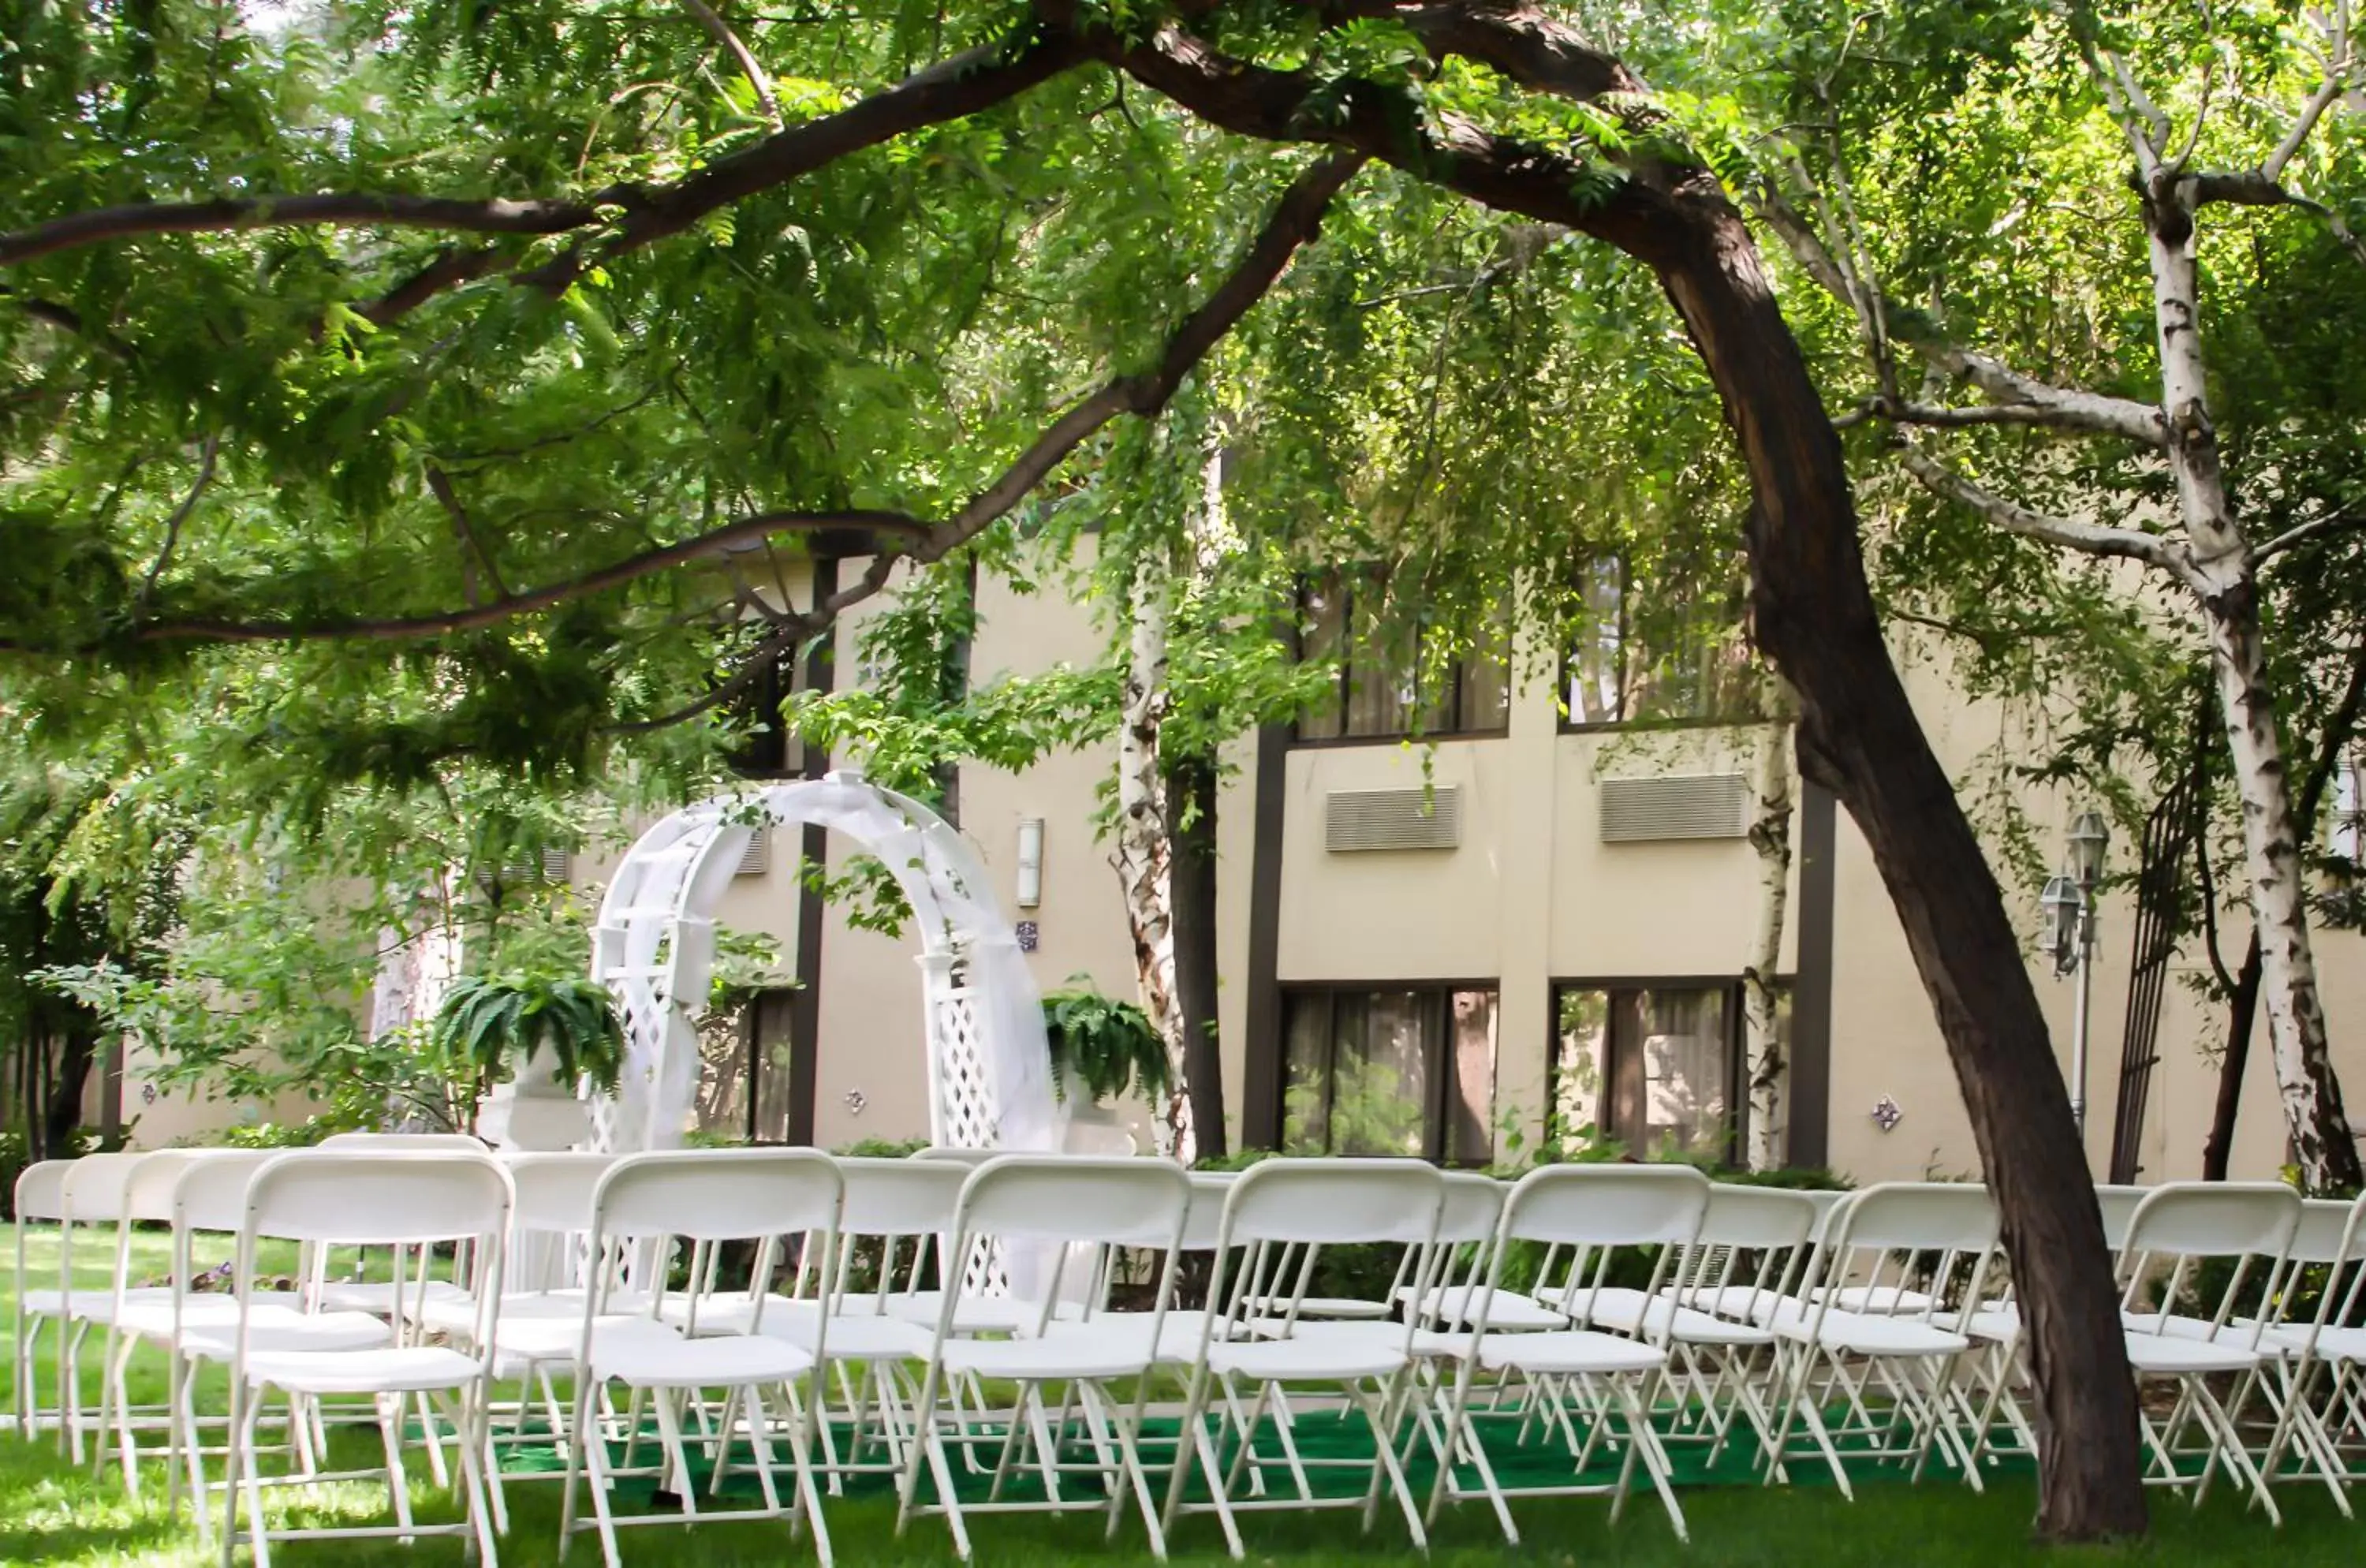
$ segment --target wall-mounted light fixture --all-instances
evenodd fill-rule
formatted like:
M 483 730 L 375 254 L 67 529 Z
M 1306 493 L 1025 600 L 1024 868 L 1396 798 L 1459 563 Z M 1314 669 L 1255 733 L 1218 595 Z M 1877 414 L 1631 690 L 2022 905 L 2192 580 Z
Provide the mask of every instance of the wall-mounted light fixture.
M 1035 908 L 1042 903 L 1044 821 L 1040 818 L 1021 818 L 1018 826 L 1018 846 L 1016 903 L 1020 908 Z

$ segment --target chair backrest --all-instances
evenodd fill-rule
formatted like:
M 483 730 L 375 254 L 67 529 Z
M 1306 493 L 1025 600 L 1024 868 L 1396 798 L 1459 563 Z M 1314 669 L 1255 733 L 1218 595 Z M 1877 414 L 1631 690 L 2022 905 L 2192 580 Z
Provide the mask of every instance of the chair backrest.
M 2138 1310 L 2152 1304 L 2144 1299 L 2161 1259 L 2169 1264 L 2153 1318 L 2154 1332 L 2166 1333 L 2190 1281 L 2202 1285 L 2204 1262 L 2236 1260 L 2216 1300 L 2196 1303 L 2198 1313 L 2222 1327 L 2249 1303 L 2247 1289 L 2255 1271 L 2262 1271 L 2270 1288 L 2282 1271 L 2304 1212 L 2299 1193 L 2281 1183 L 2180 1182 L 2158 1187 L 2139 1203 L 2131 1220 L 2123 1257 L 2126 1273 L 2123 1309 Z M 2262 1325 L 2259 1314 L 2252 1314 L 2254 1343 Z
M 410 1247 L 507 1232 L 512 1204 L 509 1173 L 485 1151 L 445 1150 L 399 1154 L 366 1148 L 344 1150 L 316 1149 L 285 1154 L 256 1169 L 247 1183 L 243 1235 L 339 1245 Z
M 1437 1229 L 1437 1241 L 1441 1246 L 1492 1241 L 1510 1190 L 1504 1182 L 1479 1172 L 1448 1171 L 1442 1173 L 1446 1188 Z
M 2257 1257 L 2282 1258 L 2288 1251 L 2302 1214 L 2302 1201 L 2296 1191 L 2280 1182 L 2179 1182 L 2156 1188 L 2139 1203 L 2131 1218 L 2124 1251 L 2134 1258 L 2154 1254 L 2196 1258 Z
M 189 1236 L 199 1232 L 236 1234 L 245 1221 L 247 1190 L 255 1173 L 274 1160 L 289 1157 L 291 1150 L 215 1150 L 213 1157 L 184 1163 L 175 1188 L 172 1218 L 178 1241 L 185 1245 Z
M 507 1170 L 485 1150 L 438 1149 L 398 1153 L 373 1146 L 283 1152 L 253 1170 L 245 1184 L 242 1219 L 239 1227 L 235 1279 L 240 1308 L 237 1353 L 242 1361 L 247 1350 L 258 1242 L 266 1237 L 298 1241 L 311 1247 L 419 1247 L 451 1242 L 473 1256 L 479 1272 L 474 1344 L 490 1344 L 501 1290 L 503 1248 L 512 1218 L 513 1186 Z M 183 1185 L 204 1179 L 221 1161 L 193 1165 Z
M 1977 1183 L 1885 1183 L 1861 1190 L 1835 1210 L 1828 1226 L 1827 1244 L 1832 1250 L 1868 1249 L 1983 1253 L 1995 1247 L 2000 1229 L 1995 1202 L 1986 1188 Z
M 189 1166 L 207 1159 L 245 1153 L 264 1153 L 215 1148 L 177 1148 L 154 1151 L 144 1156 L 131 1168 L 124 1188 L 122 1212 L 125 1218 L 133 1222 L 169 1223 L 175 1218 L 175 1198 L 182 1175 Z
M 46 1159 L 28 1165 L 18 1175 L 14 1190 L 14 1213 L 19 1226 L 28 1221 L 54 1222 L 65 1217 L 65 1179 L 76 1161 L 66 1159 Z
M 84 1224 L 118 1223 L 122 1217 L 122 1205 L 132 1172 L 146 1155 L 133 1150 L 88 1154 L 75 1160 L 63 1179 L 60 1218 L 68 1223 Z
M 957 1230 L 965 1236 L 989 1235 L 1009 1240 L 1173 1248 L 1179 1243 L 1190 1196 L 1190 1181 L 1183 1168 L 1166 1160 L 1124 1156 L 1011 1155 L 973 1168 L 959 1197 Z
M 594 1201 L 594 1232 L 602 1237 L 677 1237 L 698 1242 L 765 1238 L 789 1234 L 836 1230 L 844 1189 L 838 1168 L 829 1156 L 813 1149 L 746 1149 L 664 1151 L 632 1155 L 616 1160 L 600 1179 Z
M 1754 1320 L 1784 1294 L 1807 1265 L 1821 1224 L 1835 1205 L 1817 1203 L 1809 1191 L 1715 1182 L 1694 1252 L 1681 1262 L 1673 1285 L 1679 1299 L 1716 1313 Z
M 591 1228 L 595 1196 L 602 1178 L 624 1156 L 610 1153 L 567 1151 L 505 1154 L 499 1156 L 511 1172 L 515 1195 L 513 1224 L 518 1231 L 559 1234 L 588 1232 Z
M 490 1152 L 485 1141 L 468 1134 L 369 1132 L 356 1131 L 335 1134 L 322 1139 L 317 1147 L 326 1150 L 381 1150 L 400 1152 Z
M 1002 1156 L 1002 1151 L 996 1149 L 933 1145 L 914 1152 L 908 1158 L 919 1161 L 941 1161 L 975 1167 Z
M 2351 1249 L 2360 1242 L 2355 1227 L 2362 1206 L 2360 1201 L 2338 1200 L 2305 1200 L 2288 1248 L 2288 1257 L 2293 1264 L 2336 1264 L 2352 1260 Z
M 950 1234 L 963 1186 L 973 1168 L 963 1162 L 914 1158 L 849 1157 L 839 1160 L 846 1193 L 839 1228 L 847 1235 L 895 1237 Z
M 1445 1196 L 1442 1173 L 1423 1162 L 1396 1158 L 1348 1157 L 1266 1160 L 1243 1172 L 1227 1195 L 1222 1239 L 1226 1247 L 1261 1241 L 1318 1243 L 1391 1242 L 1427 1245 L 1435 1240 Z
M 1810 1193 L 1801 1190 L 1714 1182 L 1698 1237 L 1701 1245 L 1750 1249 L 1787 1250 L 1808 1244 L 1828 1205 L 1820 1205 Z
M 1222 1232 L 1225 1201 L 1233 1184 L 1234 1173 L 1195 1172 L 1189 1175 L 1190 1197 L 1182 1246 L 1187 1251 L 1202 1252 L 1213 1249 Z
M 2098 1184 L 2096 1195 L 2101 1217 L 2107 1248 L 2116 1255 L 2124 1245 L 2128 1227 L 2137 1207 L 2152 1189 L 2143 1186 L 2128 1184 Z
M 1533 1169 L 1514 1187 L 1503 1212 L 1503 1225 L 1506 1238 L 1591 1247 L 1673 1243 L 1687 1247 L 1696 1238 L 1709 1201 L 1711 1183 L 1699 1170 L 1685 1165 L 1556 1165 Z

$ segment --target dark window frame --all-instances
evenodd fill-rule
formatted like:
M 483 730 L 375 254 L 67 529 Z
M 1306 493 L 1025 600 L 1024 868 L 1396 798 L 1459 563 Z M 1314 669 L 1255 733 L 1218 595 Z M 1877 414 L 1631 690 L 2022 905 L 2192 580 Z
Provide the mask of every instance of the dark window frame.
M 1559 1102 L 1561 1073 L 1561 1003 L 1566 993 L 1592 991 L 1608 997 L 1620 993 L 1663 991 L 1723 992 L 1726 999 L 1726 1098 L 1730 1108 L 1726 1136 L 1716 1156 L 1719 1168 L 1737 1169 L 1746 1165 L 1751 1106 L 1748 1087 L 1745 978 L 1730 974 L 1661 976 L 1556 976 L 1549 982 L 1546 1021 L 1545 1106 L 1549 1116 Z M 1604 1073 L 1606 1080 L 1616 1074 L 1615 1040 L 1606 1038 Z M 1776 987 L 1786 994 L 1796 993 L 1797 976 L 1785 971 L 1776 975 Z M 1613 1125 L 1599 1126 L 1602 1136 L 1625 1140 L 1631 1131 Z M 1606 1113 L 1614 1100 L 1606 1085 L 1598 1094 Z M 1629 1145 L 1629 1152 L 1642 1157 L 1651 1151 Z
M 1572 673 L 1577 661 L 1573 637 L 1564 637 L 1558 652 L 1555 700 L 1559 731 L 1565 734 L 1628 733 L 1745 727 L 1764 722 L 1764 716 L 1746 706 L 1693 715 L 1653 715 L 1602 720 L 1576 717 L 1570 700 Z M 1628 615 L 1631 579 L 1625 556 L 1614 552 L 1581 561 L 1572 570 L 1579 571 L 1606 558 L 1617 563 L 1618 573 L 1617 637 L 1622 665 L 1619 680 L 1623 705 L 1626 682 L 1623 661 L 1634 635 Z
M 1482 1169 L 1493 1164 L 1496 1136 L 1495 1108 L 1502 1070 L 1502 985 L 1499 979 L 1422 979 L 1285 981 L 1278 986 L 1280 1022 L 1278 1032 L 1279 1069 L 1274 1077 L 1272 1126 L 1277 1130 L 1277 1148 L 1286 1145 L 1287 1099 L 1291 1081 L 1289 1056 L 1293 1005 L 1310 997 L 1324 997 L 1330 1010 L 1323 1033 L 1326 1051 L 1324 1082 L 1335 1086 L 1337 1041 L 1335 1022 L 1338 996 L 1408 992 L 1424 995 L 1424 1048 L 1430 1083 L 1423 1109 L 1423 1160 L 1444 1168 Z M 1483 1119 L 1489 1152 L 1484 1159 L 1448 1158 L 1458 1080 L 1451 1065 L 1452 1003 L 1458 993 L 1487 993 L 1495 1001 L 1493 1078 Z M 1324 1118 L 1327 1145 L 1331 1100 L 1326 1097 Z
M 1345 734 L 1359 665 L 1356 617 L 1359 589 L 1368 593 L 1377 581 L 1384 589 L 1390 572 L 1381 567 L 1340 568 L 1334 570 L 1340 595 L 1338 666 L 1332 700 L 1343 733 L 1320 737 L 1304 734 L 1304 714 L 1292 716 L 1289 731 L 1292 747 L 1313 749 L 1403 744 L 1409 740 L 1489 739 L 1508 737 L 1511 707 L 1516 693 L 1511 649 L 1506 646 L 1504 658 L 1504 716 L 1500 723 L 1477 727 L 1465 724 L 1474 655 L 1455 659 L 1451 667 L 1450 723 L 1416 731 L 1409 725 L 1385 733 Z M 1322 573 L 1301 573 L 1296 582 L 1291 636 L 1293 659 L 1305 659 L 1305 629 L 1310 610 L 1312 580 Z M 1418 625 L 1410 628 L 1414 691 L 1413 712 L 1425 712 L 1429 674 L 1421 649 L 1427 628 Z

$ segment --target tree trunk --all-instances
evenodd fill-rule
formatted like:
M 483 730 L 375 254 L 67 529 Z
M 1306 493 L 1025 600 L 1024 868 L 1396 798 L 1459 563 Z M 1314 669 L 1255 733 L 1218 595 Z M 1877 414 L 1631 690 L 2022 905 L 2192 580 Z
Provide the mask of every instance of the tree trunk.
M 1158 749 L 1168 699 L 1166 671 L 1172 573 L 1155 551 L 1145 551 L 1136 569 L 1119 745 L 1117 841 L 1114 858 L 1132 942 L 1141 1006 L 1166 1043 L 1173 1087 L 1165 1105 L 1155 1107 L 1160 1151 L 1188 1163 L 1194 1156 L 1186 1043 L 1177 996 L 1173 918 L 1168 804 Z
M 2227 1179 L 2232 1144 L 2254 1029 L 2263 964 L 2261 945 L 2254 927 L 2228 1000 L 2228 1028 L 2214 1106 L 2212 1125 L 2203 1149 L 2203 1179 L 2221 1182 Z M 2317 734 L 2315 756 L 2304 780 L 2296 807 L 2298 822 L 2316 823 L 2344 756 L 2353 742 L 2361 714 L 2366 714 L 2366 643 L 2354 651 L 2344 691 Z M 2196 854 L 2207 854 L 2206 833 L 2197 838 Z
M 1621 241 L 1658 273 L 1713 378 L 1751 475 L 1754 502 L 1747 527 L 1756 640 L 1790 684 L 1799 704 L 1798 760 L 1805 776 L 1833 790 L 1864 834 L 1895 907 L 1956 1072 L 2022 1303 L 2037 1416 L 2040 1530 L 2056 1540 L 2139 1535 L 2147 1528 L 2135 1404 L 2099 1207 L 2056 1058 L 2000 888 L 1890 660 L 1866 580 L 1843 452 L 1745 227 L 1709 176 L 1694 170 L 1670 195 L 1668 218 Z
M 1165 802 L 1170 829 L 1170 917 L 1177 1019 L 1182 1039 L 1182 1064 L 1197 1158 L 1222 1156 L 1228 1151 L 1219 1013 L 1217 836 L 1220 777 L 1215 757 L 1201 755 L 1167 758 L 1163 764 Z
M 1745 1058 L 1749 1066 L 1748 1165 L 1755 1172 L 1778 1168 L 1787 1161 L 1786 1100 L 1786 1064 L 1778 1028 L 1781 990 L 1777 978 L 1787 913 L 1794 811 L 1791 780 L 1791 736 L 1788 722 L 1768 724 L 1759 745 L 1756 811 L 1747 837 L 1758 859 L 1760 877 L 1760 919 L 1743 979 Z
M 2145 200 L 2170 463 L 2193 560 L 2193 588 L 2202 604 L 2240 809 L 2252 919 L 2262 958 L 2259 991 L 2266 1005 L 2270 1045 L 2295 1160 L 2310 1190 L 2352 1191 L 2366 1184 L 2330 1057 L 2307 919 L 2304 882 L 2285 758 L 2270 691 L 2253 558 L 2229 503 L 2205 394 L 2204 363 L 2198 334 L 2198 286 L 2191 199 L 2172 173 L 2153 175 Z
M 75 1152 L 75 1134 L 83 1123 L 83 1102 L 90 1070 L 96 1058 L 97 1031 L 85 1018 L 75 1018 L 57 1030 L 58 1055 L 43 1111 L 43 1157 L 62 1157 Z
M 2229 1001 L 2228 1033 L 2220 1066 L 2210 1131 L 2204 1145 L 2202 1174 L 2204 1181 L 2227 1180 L 2232 1142 L 2239 1107 L 2242 1083 L 2248 1065 L 2262 973 L 2262 947 L 2254 929 Z

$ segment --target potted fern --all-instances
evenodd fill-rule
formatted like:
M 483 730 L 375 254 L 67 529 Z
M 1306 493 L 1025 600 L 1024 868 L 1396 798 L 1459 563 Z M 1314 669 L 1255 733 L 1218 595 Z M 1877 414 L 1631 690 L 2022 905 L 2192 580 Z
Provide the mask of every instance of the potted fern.
M 625 1040 L 623 1024 L 607 987 L 587 977 L 512 973 L 462 977 L 452 984 L 436 1016 L 431 1043 L 446 1062 L 474 1076 L 480 1087 L 479 1132 L 513 1148 L 555 1148 L 579 1142 L 589 1127 L 589 1113 L 577 1090 L 585 1082 L 605 1093 L 614 1093 L 624 1065 Z
M 1155 1106 L 1172 1086 L 1172 1070 L 1163 1038 L 1139 1006 L 1111 998 L 1088 986 L 1074 985 L 1043 998 L 1044 1018 L 1057 1094 L 1064 1102 L 1098 1109 L 1133 1094 Z

